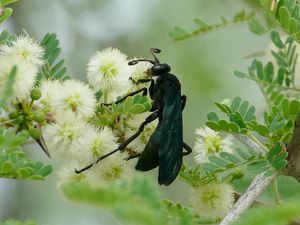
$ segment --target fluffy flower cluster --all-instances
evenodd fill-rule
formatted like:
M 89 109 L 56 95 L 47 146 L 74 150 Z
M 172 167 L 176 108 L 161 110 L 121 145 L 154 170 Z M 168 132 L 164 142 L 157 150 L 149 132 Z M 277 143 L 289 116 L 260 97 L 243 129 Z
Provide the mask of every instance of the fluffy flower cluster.
M 54 114 L 60 113 L 64 113 L 70 111 L 79 116 L 85 117 L 86 118 L 94 115 L 96 106 L 96 98 L 94 92 L 87 85 L 82 82 L 75 80 L 67 80 L 62 82 L 55 80 L 46 80 L 41 83 L 41 90 L 42 96 L 39 101 L 40 105 L 48 110 Z
M 114 150 L 119 146 L 118 139 L 112 129 L 106 126 L 100 128 L 95 126 L 90 123 L 91 118 L 97 118 L 95 115 L 97 104 L 95 94 L 100 91 L 102 95 L 100 102 L 110 102 L 115 101 L 117 96 L 121 96 L 128 92 L 132 87 L 131 82 L 129 78 L 134 71 L 136 78 L 143 75 L 142 68 L 137 69 L 134 65 L 132 68 L 128 64 L 127 56 L 116 49 L 108 48 L 95 54 L 88 63 L 87 76 L 90 86 L 76 80 L 59 81 L 55 80 L 46 80 L 41 83 L 40 87 L 42 96 L 38 102 L 39 106 L 51 113 L 54 122 L 48 125 L 44 129 L 44 134 L 51 156 L 56 159 L 63 161 L 69 160 L 70 164 L 61 168 L 58 174 L 62 179 L 62 183 L 67 178 L 74 179 L 87 180 L 92 184 L 114 181 L 121 177 L 131 177 L 128 175 L 130 170 L 125 159 L 128 155 L 121 153 L 116 153 L 108 157 L 98 164 L 94 166 L 85 173 L 78 175 L 74 175 L 74 168 L 80 169 L 88 165 L 96 160 L 100 157 Z M 150 124 L 136 141 L 132 143 L 129 147 L 139 153 L 144 147 L 154 129 L 155 125 Z M 146 114 L 129 119 L 125 118 L 124 124 L 126 125 L 125 134 L 125 139 L 135 133 Z
M 19 127 L 26 127 L 23 129 L 35 128 L 39 133 L 35 138 L 40 141 L 40 128 L 42 125 L 42 134 L 51 157 L 62 163 L 58 173 L 62 182 L 72 179 L 87 180 L 94 184 L 103 181 L 114 181 L 121 177 L 128 177 L 129 167 L 125 159 L 129 157 L 126 153 L 115 153 L 92 168 L 87 172 L 76 176 L 74 169 L 80 169 L 94 162 L 100 157 L 118 148 L 118 140 L 131 135 L 137 130 L 140 122 L 144 119 L 145 115 L 138 116 L 134 119 L 132 115 L 123 117 L 122 122 L 114 121 L 119 126 L 124 128 L 116 132 L 112 130 L 115 126 L 107 126 L 98 121 L 102 120 L 101 114 L 97 109 L 101 108 L 96 99 L 97 94 L 99 102 L 114 102 L 118 96 L 124 95 L 134 89 L 134 83 L 128 78 L 140 79 L 145 77 L 146 64 L 129 66 L 127 56 L 115 48 L 108 48 L 96 53 L 90 60 L 87 67 L 87 77 L 89 85 L 75 79 L 63 80 L 56 80 L 50 79 L 37 82 L 37 76 L 44 63 L 44 49 L 36 42 L 27 36 L 22 36 L 0 47 L 0 96 L 7 89 L 7 82 L 12 70 L 15 66 L 17 70 L 11 98 L 11 102 L 22 101 L 30 106 L 32 112 L 38 111 L 43 118 L 35 118 L 35 121 L 31 120 L 29 125 L 25 122 Z M 150 123 L 141 136 L 129 147 L 139 153 L 143 148 L 155 126 Z M 31 117 L 26 112 L 21 111 L 24 118 Z M 20 117 L 17 106 L 15 110 L 16 118 Z M 104 119 L 111 115 L 103 115 Z M 10 117 L 15 116 L 11 113 Z
M 224 217 L 229 211 L 232 207 L 234 203 L 234 191 L 231 185 L 224 183 L 209 183 L 209 184 L 201 186 L 194 188 L 192 193 L 191 202 L 195 211 L 204 217 L 208 219 L 216 220 Z
M 131 74 L 131 68 L 128 64 L 127 56 L 119 51 L 120 50 L 112 48 L 108 48 L 96 53 L 90 60 L 88 64 L 87 71 L 87 78 L 90 85 L 97 91 L 102 91 L 102 100 L 106 103 L 114 101 L 118 96 L 122 96 L 130 90 L 131 84 L 129 79 Z
M 39 105 L 44 108 L 52 114 L 54 122 L 46 126 L 43 130 L 44 136 L 52 158 L 62 162 L 68 160 L 71 164 L 62 163 L 62 167 L 59 172 L 59 177 L 62 178 L 61 183 L 68 180 L 65 178 L 78 179 L 78 177 L 90 180 L 91 182 L 107 180 L 110 173 L 112 174 L 110 181 L 114 178 L 119 178 L 125 170 L 126 164 L 124 160 L 120 160 L 121 153 L 117 164 L 111 163 L 112 159 L 116 160 L 115 156 L 105 159 L 101 165 L 97 165 L 85 174 L 77 175 L 73 172 L 75 168 L 80 169 L 93 162 L 99 157 L 117 148 L 119 144 L 117 142 L 118 139 L 114 133 L 109 127 L 97 128 L 90 124 L 87 120 L 95 114 L 96 104 L 96 100 L 94 92 L 88 86 L 81 82 L 76 80 L 67 80 L 63 82 L 59 81 L 46 80 L 41 83 L 41 90 L 42 96 L 39 101 Z M 101 166 L 102 173 L 95 174 L 91 171 L 96 170 Z M 118 171 L 118 175 L 112 175 Z M 106 161 L 111 162 L 106 165 Z M 95 175 L 97 178 L 91 179 Z M 98 177 L 102 175 L 102 180 Z M 102 167 L 104 163 L 106 166 Z
M 12 101 L 25 99 L 29 96 L 30 90 L 34 87 L 36 77 L 39 69 L 43 64 L 43 57 L 44 51 L 42 47 L 36 42 L 27 36 L 21 36 L 11 43 L 0 46 L 0 62 L 1 60 L 0 69 L 0 95 L 5 90 L 8 78 L 14 66 L 16 66 L 17 70 L 15 80 L 13 87 L 13 94 L 11 97 Z
M 194 146 L 194 154 L 195 154 L 194 158 L 197 163 L 200 164 L 204 162 L 208 161 L 208 157 L 210 156 L 219 154 L 221 152 L 226 152 L 231 153 L 232 151 L 232 137 L 228 136 L 224 138 L 221 137 L 218 132 L 216 132 L 205 126 L 205 127 L 197 129 L 196 130 L 195 132 L 196 136 L 196 140 Z

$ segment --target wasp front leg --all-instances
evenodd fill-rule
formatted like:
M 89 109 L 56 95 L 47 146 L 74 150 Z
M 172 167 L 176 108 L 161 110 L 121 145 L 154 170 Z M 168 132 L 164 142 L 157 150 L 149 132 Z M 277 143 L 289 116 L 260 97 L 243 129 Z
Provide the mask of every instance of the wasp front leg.
M 107 106 L 111 106 L 113 104 L 117 104 L 122 102 L 126 100 L 128 97 L 133 96 L 137 94 L 142 92 L 143 97 L 144 96 L 147 95 L 147 88 L 145 87 L 133 92 L 126 95 L 120 99 L 113 103 L 102 103 L 102 105 Z

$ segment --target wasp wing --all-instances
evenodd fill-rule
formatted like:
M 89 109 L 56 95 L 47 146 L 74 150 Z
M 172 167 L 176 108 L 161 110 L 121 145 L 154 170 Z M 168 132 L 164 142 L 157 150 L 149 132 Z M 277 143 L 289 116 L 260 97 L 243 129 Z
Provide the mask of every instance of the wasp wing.
M 161 137 L 161 127 L 160 122 L 151 136 L 150 136 L 149 140 L 146 145 L 144 150 L 139 158 L 139 159 L 135 168 L 137 170 L 143 171 L 147 171 L 156 168 L 159 164 L 159 152 L 158 154 Z
M 159 173 L 158 180 L 159 184 L 169 185 L 174 181 L 178 174 L 180 170 L 182 163 L 183 134 L 182 121 L 182 116 L 181 95 L 180 84 L 176 77 L 175 80 L 171 80 L 168 84 L 164 89 L 164 106 L 161 123 L 161 142 L 159 148 Z

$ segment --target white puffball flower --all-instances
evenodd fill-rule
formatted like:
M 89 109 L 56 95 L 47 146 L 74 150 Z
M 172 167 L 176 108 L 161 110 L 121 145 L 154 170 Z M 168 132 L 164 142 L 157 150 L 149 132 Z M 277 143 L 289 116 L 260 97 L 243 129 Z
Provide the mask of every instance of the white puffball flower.
M 144 131 L 135 139 L 127 146 L 137 153 L 141 153 L 144 150 L 145 146 L 149 140 L 150 137 L 155 130 L 159 121 L 155 120 L 148 124 L 144 127 Z M 146 117 L 150 115 L 150 114 L 151 113 L 147 112 L 146 113 L 142 113 L 140 114 L 134 115 L 134 117 L 126 121 L 127 125 L 125 131 L 125 138 L 127 139 L 137 132 L 142 122 L 144 122 Z
M 55 116 L 55 123 L 49 124 L 43 128 L 43 132 L 46 143 L 49 149 L 50 154 L 53 158 L 62 159 L 78 158 L 81 157 L 77 155 L 78 151 L 75 147 L 78 146 L 78 140 L 83 133 L 88 129 L 88 126 L 80 116 L 76 116 L 73 112 L 66 112 L 60 113 L 58 112 Z
M 195 154 L 194 158 L 196 162 L 200 164 L 204 162 L 208 161 L 208 157 L 213 155 L 217 155 L 221 152 L 225 152 L 232 153 L 233 149 L 232 148 L 232 138 L 231 136 L 227 136 L 223 139 L 219 134 L 219 133 L 212 130 L 209 127 L 205 126 L 202 128 L 196 129 L 195 133 L 196 135 L 196 140 L 194 146 L 194 154 Z
M 196 213 L 197 213 L 203 217 L 208 219 L 217 220 L 223 218 L 229 211 L 232 207 L 234 203 L 234 191 L 231 185 L 226 183 L 210 183 L 205 185 L 196 187 L 193 190 L 191 200 L 192 205 Z
M 54 99 L 58 99 L 61 94 L 62 89 L 62 85 L 60 81 L 58 80 L 43 80 L 40 85 L 41 97 L 37 102 L 37 104 L 51 112 L 54 112 L 53 107 L 53 105 Z
M 2 55 L 7 56 L 16 56 L 27 63 L 35 65 L 36 67 L 40 67 L 43 65 L 44 61 L 43 62 L 44 49 L 34 40 L 27 36 L 23 35 L 21 36 L 20 36 L 14 41 L 10 44 L 6 44 L 2 46 L 1 45 L 0 51 Z
M 83 146 L 80 148 L 85 148 L 86 150 L 84 154 L 89 154 L 89 158 L 90 162 L 84 162 L 86 163 L 90 163 L 101 156 L 110 152 L 118 148 L 119 144 L 117 143 L 118 139 L 116 135 L 114 133 L 111 128 L 107 127 L 99 128 L 91 127 L 90 126 L 80 138 L 78 142 L 80 146 Z
M 84 118 L 92 116 L 95 112 L 96 104 L 96 99 L 95 95 L 89 86 L 80 81 L 76 80 L 67 80 L 62 83 L 62 88 L 58 96 L 57 94 L 55 99 L 53 97 L 53 106 L 54 110 L 61 112 L 71 111 L 77 115 L 83 116 Z
M 104 100 L 104 102 L 110 102 L 115 100 L 117 96 L 121 96 L 127 92 L 128 92 L 131 86 L 129 79 L 131 71 L 126 55 L 122 53 L 117 49 L 109 47 L 101 51 L 96 53 L 90 60 L 87 67 L 87 78 L 90 85 L 97 91 L 102 91 Z
M 142 61 L 132 66 L 131 74 L 131 78 L 134 85 L 133 86 L 134 89 L 139 89 L 144 87 L 148 87 L 150 84 L 150 82 L 142 83 L 136 83 L 141 79 L 148 79 L 150 78 L 147 72 L 151 67 L 152 65 L 148 62 L 144 62 Z M 133 60 L 137 60 L 135 57 Z
M 130 179 L 132 176 L 132 168 L 129 166 L 127 161 L 125 160 L 128 156 L 127 154 L 119 152 L 117 152 L 113 154 L 104 159 L 100 162 L 87 171 L 87 179 L 91 185 L 107 185 L 112 182 L 116 182 L 121 180 L 122 179 Z
M 37 69 L 33 64 L 27 63 L 23 61 L 18 57 L 12 56 L 0 56 L 0 94 L 4 94 L 3 93 L 6 88 L 8 77 L 10 74 L 14 66 L 16 66 L 17 67 L 15 79 L 13 86 L 13 93 L 11 97 L 11 99 L 16 99 L 21 100 L 25 99 L 29 96 L 31 88 L 34 86 L 35 81 L 37 74 Z

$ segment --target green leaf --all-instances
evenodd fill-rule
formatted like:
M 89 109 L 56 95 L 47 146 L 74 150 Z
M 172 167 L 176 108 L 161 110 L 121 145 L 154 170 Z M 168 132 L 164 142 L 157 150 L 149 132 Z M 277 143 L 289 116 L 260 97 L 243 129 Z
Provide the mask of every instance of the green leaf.
M 257 76 L 260 80 L 264 80 L 265 75 L 264 77 L 264 71 L 262 62 L 258 61 L 257 60 L 256 66 L 256 70 Z
M 0 177 L 6 178 L 23 179 L 38 179 L 40 180 L 52 172 L 52 166 L 45 166 L 40 162 L 35 162 L 29 159 L 22 150 L 21 146 L 25 144 L 28 140 L 29 136 L 27 132 L 21 132 L 17 133 L 12 129 L 4 129 L 0 127 Z
M 248 74 L 238 71 L 235 70 L 233 73 L 234 73 L 234 75 L 240 78 L 245 78 L 247 75 Z
M 232 112 L 230 108 L 227 106 L 223 104 L 217 103 L 216 101 L 215 105 L 223 112 L 227 114 L 230 114 Z
M 298 21 L 296 19 L 292 18 L 290 18 L 289 21 L 289 30 L 291 33 L 295 33 L 298 32 L 299 28 L 298 25 Z
M 203 29 L 209 27 L 204 21 L 198 18 L 196 18 L 193 20 L 196 25 L 201 29 Z
M 273 170 L 269 170 L 265 172 L 264 175 L 264 176 L 268 177 L 273 176 L 275 172 Z
M 202 163 L 201 165 L 202 169 L 209 171 L 214 171 L 219 168 L 218 166 L 212 163 L 204 162 L 206 163 Z
M 256 112 L 255 106 L 251 106 L 251 108 L 250 106 L 244 118 L 247 122 L 248 121 L 255 120 L 256 119 L 255 114 L 255 110 Z
M 260 3 L 262 7 L 268 10 L 270 10 L 273 4 L 273 1 L 271 0 L 259 0 Z
M 0 110 L 6 102 L 13 93 L 13 86 L 17 72 L 17 68 L 18 67 L 14 66 L 8 76 L 8 79 L 5 85 L 4 92 L 0 94 L 3 95 L 0 98 Z
M 225 131 L 228 131 L 229 129 L 229 125 L 227 121 L 225 120 L 221 120 L 217 123 L 219 124 L 219 128 Z
M 72 182 L 63 186 L 63 193 L 71 200 L 101 207 L 104 207 L 111 211 L 119 217 L 122 222 L 132 224 L 148 225 L 157 224 L 167 224 L 167 218 L 161 204 L 157 188 L 152 181 L 150 181 L 143 175 L 135 178 L 131 181 L 123 181 L 118 183 L 114 183 L 99 187 L 91 186 L 85 183 Z
M 290 115 L 289 112 L 289 100 L 286 98 L 283 99 L 281 105 L 282 103 L 282 108 L 281 106 L 283 113 L 284 117 L 288 119 Z
M 52 166 L 48 165 L 48 166 L 41 167 L 39 170 L 35 171 L 35 175 L 38 175 L 42 177 L 45 177 L 50 174 L 53 170 Z
M 276 60 L 278 65 L 281 67 L 281 70 L 286 73 L 287 72 L 283 69 L 285 68 L 289 67 L 288 66 L 287 62 L 286 62 L 284 57 L 278 53 L 274 51 L 271 51 L 271 53 Z
M 270 62 L 269 61 L 265 68 L 265 75 L 266 81 L 270 82 L 271 83 L 273 79 L 274 73 L 274 68 L 272 63 Z
M 38 73 L 37 84 L 43 79 L 58 79 L 62 80 L 70 78 L 67 74 L 67 68 L 65 65 L 65 60 L 61 59 L 60 60 L 58 59 L 61 52 L 61 48 L 59 46 L 59 41 L 57 38 L 56 34 L 52 33 L 53 34 L 47 33 L 44 37 L 40 43 L 40 44 L 45 50 L 44 58 L 46 62 L 42 68 L 40 73 L 39 74 Z
M 222 152 L 218 155 L 224 159 L 233 163 L 238 163 L 241 161 L 233 155 L 226 152 Z
M 256 18 L 252 18 L 252 19 L 248 21 L 248 25 L 250 30 L 251 31 L 256 34 L 260 35 L 265 33 L 266 31 L 266 30 Z
M 285 73 L 283 69 L 281 68 L 279 68 L 277 76 L 277 83 L 281 85 L 282 85 L 283 81 L 284 81 Z
M 260 135 L 265 136 L 267 136 L 269 134 L 269 130 L 266 126 L 259 124 L 255 127 L 255 131 L 257 131 Z
M 292 100 L 289 105 L 289 113 L 295 115 L 297 115 L 299 112 L 300 105 L 299 101 L 295 100 Z
M 282 146 L 279 144 L 277 144 L 274 148 L 273 147 L 267 155 L 267 159 L 270 161 L 274 161 L 273 160 L 277 154 L 278 155 L 282 150 Z
M 219 166 L 223 167 L 227 167 L 225 166 L 229 163 L 227 161 L 223 159 L 216 156 L 209 156 L 208 159 L 212 162 Z
M 231 131 L 235 133 L 240 133 L 241 132 L 239 127 L 236 123 L 232 122 L 229 122 L 228 126 L 229 125 L 230 132 Z
M 23 222 L 21 221 L 19 221 L 10 219 L 8 220 L 3 221 L 5 222 L 0 222 L 1 225 L 36 225 L 38 224 L 33 221 L 28 220 Z
M 2 7 L 16 2 L 20 0 L 0 0 L 0 6 L 2 6 Z
M 288 162 L 286 161 L 288 160 L 281 160 L 279 161 L 275 162 L 277 163 L 272 164 L 273 167 L 278 171 L 279 171 L 285 168 Z
M 287 8 L 282 6 L 283 7 L 280 7 L 279 11 L 279 15 L 280 23 L 283 28 L 288 29 L 289 27 L 289 12 Z
M 236 97 L 233 101 L 230 107 L 232 109 L 230 110 L 236 111 L 239 107 L 241 103 L 241 98 L 240 97 Z
M 190 35 L 189 34 L 186 30 L 185 30 L 182 28 L 175 26 L 177 27 L 174 27 L 172 31 L 168 34 L 175 40 L 180 40 L 185 38 Z
M 297 221 L 299 215 L 300 207 L 299 201 L 299 197 L 296 196 L 295 198 L 276 207 L 266 206 L 257 207 L 253 207 L 246 211 L 237 222 L 234 222 L 233 225 L 252 225 L 256 224 L 271 225 L 285 225 L 290 224 L 291 221 Z
M 251 156 L 249 154 L 244 151 L 240 148 L 236 148 L 235 150 L 239 156 L 240 156 L 244 159 L 249 160 L 247 159 Z
M 282 120 L 278 121 L 273 121 L 269 128 L 269 131 L 272 132 L 273 132 L 283 127 L 285 127 L 283 126 L 287 123 L 286 122 L 285 120 Z
M 218 123 L 210 121 L 209 121 L 205 123 L 206 125 L 207 126 L 213 130 L 218 131 L 220 130 L 220 128 L 218 124 Z
M 239 108 L 239 112 L 240 112 L 242 116 L 246 116 L 245 115 L 247 111 L 249 106 L 249 102 L 248 101 L 244 101 L 244 103 L 243 101 Z
M 0 24 L 7 20 L 11 15 L 13 11 L 11 8 L 6 8 L 5 7 L 4 12 L 2 16 L 0 16 Z
M 272 42 L 273 42 L 276 47 L 281 49 L 285 46 L 284 45 L 277 31 L 271 31 L 270 35 L 271 37 Z
M 219 120 L 218 115 L 217 114 L 213 112 L 209 112 L 207 115 L 207 119 L 210 121 L 218 122 Z

